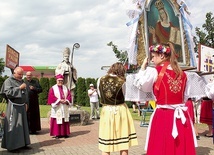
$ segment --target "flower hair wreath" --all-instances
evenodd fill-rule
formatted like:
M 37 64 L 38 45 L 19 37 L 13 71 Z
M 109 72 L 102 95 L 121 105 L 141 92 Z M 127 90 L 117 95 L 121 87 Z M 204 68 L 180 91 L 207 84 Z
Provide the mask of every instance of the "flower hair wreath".
M 171 52 L 171 51 L 170 47 L 165 46 L 161 45 L 153 45 L 149 47 L 149 51 L 152 52 L 161 53 L 170 54 Z

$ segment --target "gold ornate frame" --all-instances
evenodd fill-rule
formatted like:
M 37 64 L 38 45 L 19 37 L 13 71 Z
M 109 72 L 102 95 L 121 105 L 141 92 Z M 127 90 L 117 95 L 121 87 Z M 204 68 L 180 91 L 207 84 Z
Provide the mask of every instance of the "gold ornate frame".
M 138 24 L 138 29 L 140 33 L 139 32 L 138 39 L 138 48 L 137 61 L 138 65 L 142 64 L 143 61 L 146 56 L 149 56 L 148 49 L 149 44 L 148 39 L 148 31 L 147 18 L 148 10 L 149 12 L 151 6 L 150 6 L 153 1 L 157 1 L 155 0 L 147 0 L 145 4 L 145 9 L 143 13 L 141 15 Z M 189 68 L 190 66 L 190 52 L 188 46 L 185 32 L 183 30 L 183 25 L 181 20 L 181 16 L 179 12 L 179 4 L 175 1 L 177 0 L 162 0 L 164 1 L 168 1 L 175 13 L 179 17 L 180 21 L 181 37 L 182 37 L 181 41 L 183 57 L 183 62 L 179 62 L 180 65 L 184 68 Z

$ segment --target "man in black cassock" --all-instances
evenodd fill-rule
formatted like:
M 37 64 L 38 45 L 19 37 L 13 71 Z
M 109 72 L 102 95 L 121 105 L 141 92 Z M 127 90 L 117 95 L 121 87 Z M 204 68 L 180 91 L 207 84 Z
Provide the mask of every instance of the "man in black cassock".
M 36 134 L 38 130 L 39 132 L 41 129 L 40 112 L 39 108 L 38 95 L 38 94 L 42 92 L 42 88 L 37 80 L 32 79 L 32 73 L 30 71 L 26 73 L 26 77 L 25 82 L 26 83 L 29 96 L 29 107 L 27 112 L 29 128 L 30 134 Z

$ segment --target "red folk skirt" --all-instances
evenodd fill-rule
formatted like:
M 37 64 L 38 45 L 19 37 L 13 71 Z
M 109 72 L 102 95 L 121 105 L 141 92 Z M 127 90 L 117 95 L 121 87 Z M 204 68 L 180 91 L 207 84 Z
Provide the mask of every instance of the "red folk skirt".
M 176 123 L 178 132 L 178 136 L 174 139 L 172 135 L 173 123 L 174 114 L 174 110 L 170 109 L 161 108 L 157 108 L 153 114 L 153 118 L 151 121 L 150 133 L 147 133 L 147 136 L 149 136 L 148 143 L 147 151 L 147 155 L 173 155 L 171 154 L 178 155 L 196 155 L 196 151 L 195 147 L 194 136 L 195 136 L 191 118 L 189 116 L 188 111 L 183 111 L 186 121 L 183 125 L 180 119 L 176 119 Z
M 200 120 L 201 123 L 204 123 L 208 125 L 212 125 L 212 107 L 213 101 L 209 99 L 203 99 L 201 103 L 201 107 Z

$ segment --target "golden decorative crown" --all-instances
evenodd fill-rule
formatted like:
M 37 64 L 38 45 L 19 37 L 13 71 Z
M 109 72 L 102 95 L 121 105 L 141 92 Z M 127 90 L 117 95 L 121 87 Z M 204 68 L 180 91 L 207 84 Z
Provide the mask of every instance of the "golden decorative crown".
M 155 3 L 156 8 L 159 10 L 164 8 L 164 4 L 161 0 L 157 0 Z
M 70 55 L 70 49 L 67 47 L 66 47 L 63 52 L 63 56 L 66 55 Z

